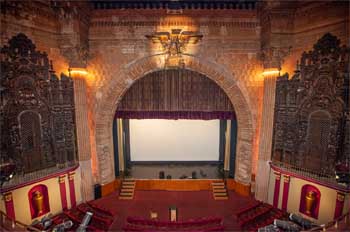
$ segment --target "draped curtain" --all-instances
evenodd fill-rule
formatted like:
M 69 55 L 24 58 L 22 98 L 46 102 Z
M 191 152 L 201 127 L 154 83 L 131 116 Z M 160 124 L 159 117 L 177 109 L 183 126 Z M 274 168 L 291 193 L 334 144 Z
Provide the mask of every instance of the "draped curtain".
M 217 119 L 234 119 L 235 117 L 233 108 L 231 103 L 225 92 L 213 81 L 201 74 L 193 71 L 182 69 L 169 69 L 155 72 L 149 74 L 135 82 L 125 94 L 118 106 L 116 113 L 116 118 L 137 119 L 150 119 L 154 118 L 161 119 L 200 119 L 204 120 Z

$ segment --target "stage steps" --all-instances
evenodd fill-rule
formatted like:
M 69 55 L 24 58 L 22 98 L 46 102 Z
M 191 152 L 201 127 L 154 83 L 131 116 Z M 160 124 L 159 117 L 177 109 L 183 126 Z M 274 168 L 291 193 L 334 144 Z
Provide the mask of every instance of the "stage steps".
M 224 182 L 222 181 L 215 181 L 211 183 L 212 186 L 213 196 L 215 200 L 226 200 L 228 199 L 228 195 L 226 187 Z
M 134 194 L 136 183 L 134 179 L 124 179 L 122 183 L 122 184 L 119 195 L 119 199 L 124 200 L 132 200 L 134 196 Z

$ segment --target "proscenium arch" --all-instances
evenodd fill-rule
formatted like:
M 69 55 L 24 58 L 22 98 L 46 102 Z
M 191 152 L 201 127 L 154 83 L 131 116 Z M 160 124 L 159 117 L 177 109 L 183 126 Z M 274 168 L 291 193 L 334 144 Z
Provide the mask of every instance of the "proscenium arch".
M 114 159 L 113 136 L 112 130 L 113 122 L 118 103 L 134 81 L 143 77 L 149 73 L 162 70 L 164 66 L 161 57 L 155 56 L 150 56 L 135 61 L 127 65 L 117 73 L 109 83 L 107 89 L 98 101 L 99 101 L 96 113 L 96 128 L 95 132 L 96 144 L 96 150 L 98 165 L 98 179 L 101 184 L 109 183 L 114 180 Z M 251 174 L 253 137 L 254 134 L 253 117 L 247 99 L 243 94 L 247 92 L 244 87 L 234 80 L 233 76 L 218 64 L 189 56 L 185 58 L 186 69 L 200 73 L 214 81 L 226 93 L 232 104 L 235 111 L 238 126 L 237 135 L 235 180 L 243 184 L 250 184 Z

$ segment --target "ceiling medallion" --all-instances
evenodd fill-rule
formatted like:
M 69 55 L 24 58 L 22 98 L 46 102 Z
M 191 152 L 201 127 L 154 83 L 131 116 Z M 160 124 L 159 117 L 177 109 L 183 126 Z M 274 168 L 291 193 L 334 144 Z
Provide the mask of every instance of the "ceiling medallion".
M 179 67 L 184 68 L 184 60 L 182 56 L 184 54 L 186 54 L 187 44 L 197 44 L 201 40 L 203 36 L 197 32 L 189 31 L 184 31 L 181 29 L 172 29 L 171 32 L 156 32 L 150 35 L 145 36 L 154 43 L 160 43 L 163 47 L 165 58 L 165 67 L 168 68 Z

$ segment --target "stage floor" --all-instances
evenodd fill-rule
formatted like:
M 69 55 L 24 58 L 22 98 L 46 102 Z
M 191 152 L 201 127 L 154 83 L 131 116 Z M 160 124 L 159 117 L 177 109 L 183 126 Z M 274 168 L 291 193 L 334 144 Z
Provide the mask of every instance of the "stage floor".
M 150 218 L 150 211 L 158 212 L 158 220 L 168 220 L 169 214 L 168 210 L 170 206 L 176 206 L 178 210 L 178 220 L 185 220 L 202 217 L 215 216 L 222 217 L 224 220 L 225 231 L 239 231 L 239 227 L 236 221 L 233 217 L 233 213 L 241 208 L 245 207 L 249 203 L 253 203 L 255 199 L 248 197 L 244 197 L 239 195 L 233 191 L 229 191 L 229 199 L 227 200 L 217 201 L 213 199 L 212 191 L 167 191 L 145 190 L 136 190 L 133 200 L 118 200 L 118 193 L 113 193 L 93 202 L 98 205 L 108 209 L 115 213 L 116 213 L 115 220 L 110 229 L 112 231 L 120 231 L 122 227 L 125 223 L 128 216 L 134 216 L 146 218 Z

